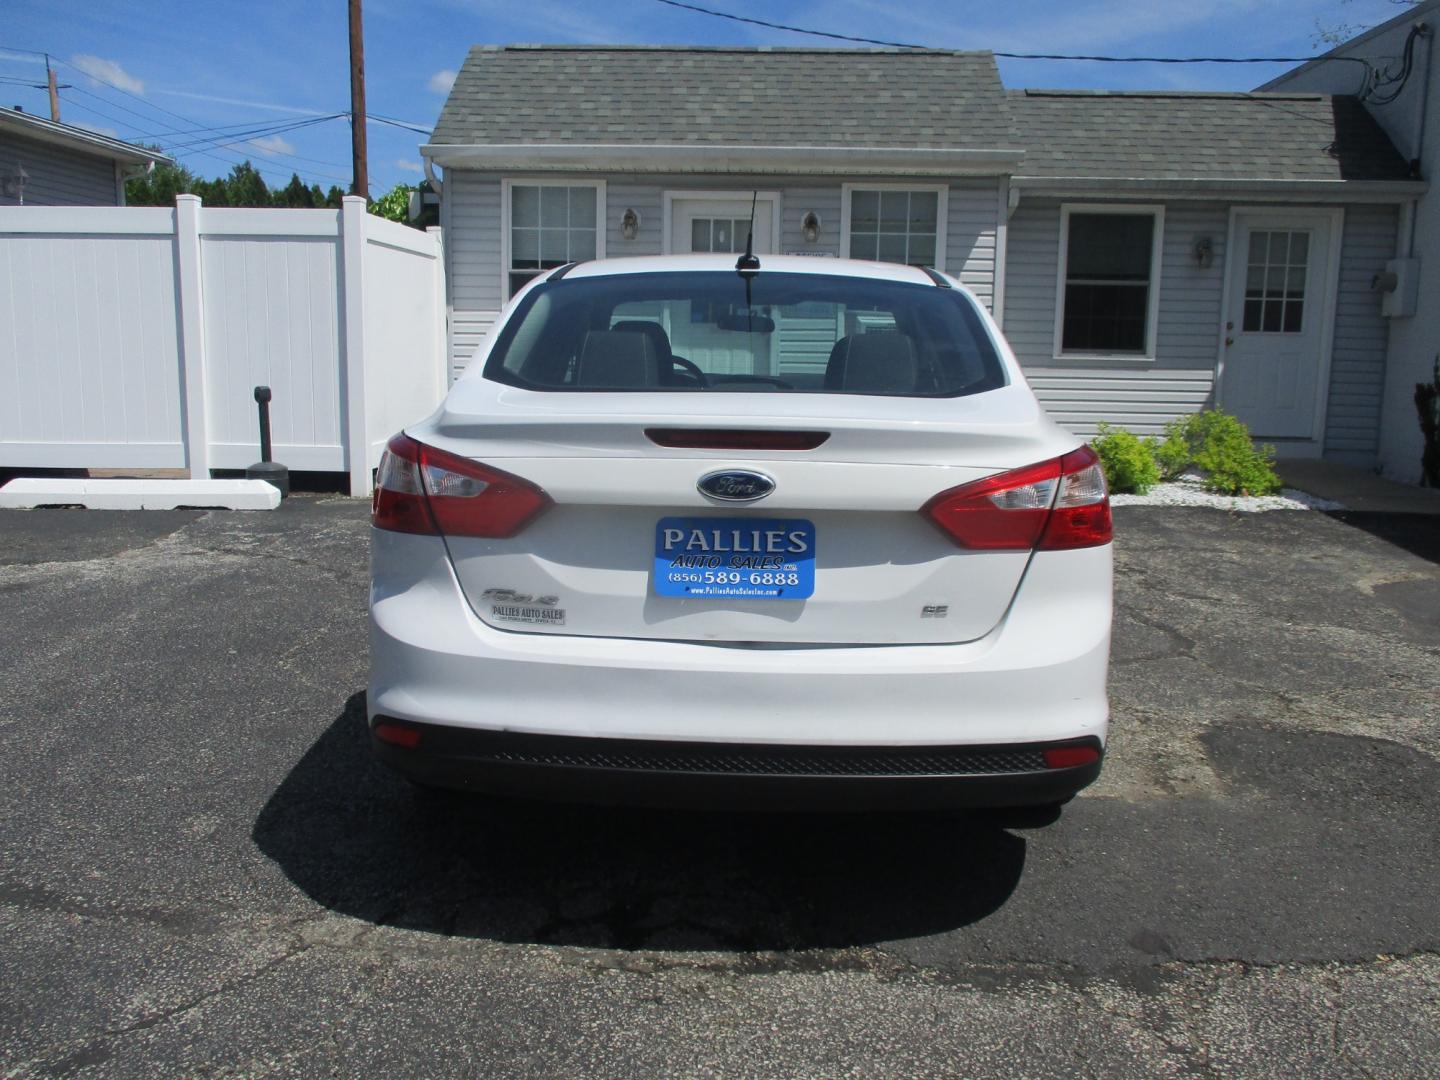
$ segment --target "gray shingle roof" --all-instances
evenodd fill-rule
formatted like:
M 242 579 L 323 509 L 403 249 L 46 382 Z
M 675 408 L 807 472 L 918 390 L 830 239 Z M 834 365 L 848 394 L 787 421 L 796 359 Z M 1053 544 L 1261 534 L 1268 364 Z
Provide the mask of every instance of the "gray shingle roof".
M 459 73 L 429 142 L 433 145 L 574 144 L 693 144 L 744 146 L 999 149 L 1016 145 L 993 55 L 983 52 L 762 48 L 485 46 L 472 49 Z
M 1025 90 L 1008 94 L 1016 136 L 1027 152 L 1018 172 L 1026 176 L 1230 180 L 1401 180 L 1409 178 L 1408 167 L 1381 128 L 1355 98 L 1344 96 L 1281 94 L 1156 93 Z

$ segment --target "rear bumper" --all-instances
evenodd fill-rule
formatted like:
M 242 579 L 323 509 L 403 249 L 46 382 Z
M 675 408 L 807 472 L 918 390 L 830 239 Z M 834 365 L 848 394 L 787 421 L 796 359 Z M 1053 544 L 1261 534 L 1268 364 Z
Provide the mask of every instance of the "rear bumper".
M 372 746 L 379 759 L 420 784 L 496 794 L 589 803 L 694 808 L 853 811 L 1023 806 L 1060 802 L 1094 781 L 1101 770 L 1103 747 L 1096 737 L 1047 743 L 911 747 L 826 747 L 766 744 L 726 744 L 554 736 L 412 723 L 378 715 L 372 722 Z M 1085 765 L 1054 768 L 1045 766 L 1046 749 L 1093 749 L 1096 760 Z M 373 734 L 381 726 L 392 740 L 398 735 L 413 746 L 402 746 Z
M 753 648 L 715 643 L 501 632 L 478 619 L 464 599 L 440 538 L 378 531 L 373 534 L 374 579 L 371 592 L 369 713 L 421 724 L 571 737 L 712 743 L 896 747 L 1029 744 L 1092 737 L 1104 745 L 1108 715 L 1106 691 L 1111 613 L 1111 553 L 1109 547 L 1037 553 L 1008 612 L 999 625 L 980 640 L 948 645 Z

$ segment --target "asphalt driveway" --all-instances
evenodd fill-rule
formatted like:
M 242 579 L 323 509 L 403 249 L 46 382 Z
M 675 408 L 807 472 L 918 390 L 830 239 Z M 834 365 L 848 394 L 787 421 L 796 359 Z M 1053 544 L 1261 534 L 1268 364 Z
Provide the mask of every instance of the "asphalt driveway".
M 0 1072 L 7 1076 L 94 1075 L 916 1076 L 927 1075 L 1437 1075 L 1440 1061 L 1440 519 L 1139 508 L 1117 510 L 1119 610 L 1112 676 L 1114 735 L 1104 778 L 1053 820 L 1023 816 L 794 818 L 605 811 L 420 796 L 368 760 L 363 723 L 367 506 L 351 499 L 296 497 L 275 514 L 0 512 Z

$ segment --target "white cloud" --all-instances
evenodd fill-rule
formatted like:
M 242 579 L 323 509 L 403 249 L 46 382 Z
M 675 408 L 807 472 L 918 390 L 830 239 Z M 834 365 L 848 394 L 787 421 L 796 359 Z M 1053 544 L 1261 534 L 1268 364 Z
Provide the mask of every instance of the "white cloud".
M 402 158 L 395 161 L 395 166 L 404 171 L 423 174 L 423 167 L 421 163 L 417 161 Z
M 296 148 L 293 144 L 278 135 L 274 135 L 266 137 L 250 139 L 249 144 L 264 153 L 269 154 L 293 154 Z
M 430 78 L 427 85 L 430 91 L 437 93 L 445 94 L 449 92 L 457 76 L 457 72 L 450 69 L 443 69 L 434 73 Z
M 125 71 L 117 61 L 107 59 L 87 54 L 79 54 L 71 57 L 71 64 L 98 82 L 138 95 L 143 95 L 145 91 L 144 82 Z

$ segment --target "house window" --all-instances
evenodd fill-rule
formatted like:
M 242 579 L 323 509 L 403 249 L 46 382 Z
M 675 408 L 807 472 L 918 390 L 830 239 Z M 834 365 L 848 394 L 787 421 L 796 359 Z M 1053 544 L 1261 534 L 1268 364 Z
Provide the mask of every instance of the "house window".
M 936 267 L 944 258 L 942 223 L 944 218 L 945 194 L 944 189 L 866 188 L 847 188 L 848 203 L 848 253 L 851 258 Z
M 1062 301 L 1057 334 L 1060 353 L 1153 355 L 1159 279 L 1160 240 L 1163 234 L 1163 212 L 1159 209 L 1068 208 L 1062 209 Z
M 598 228 L 600 195 L 598 186 L 514 183 L 509 186 L 509 264 L 507 268 L 508 295 L 512 295 L 541 272 L 575 261 L 593 259 L 599 254 Z
M 1309 247 L 1309 231 L 1271 230 L 1250 232 L 1243 320 L 1244 332 L 1285 333 L 1300 333 L 1302 329 Z

